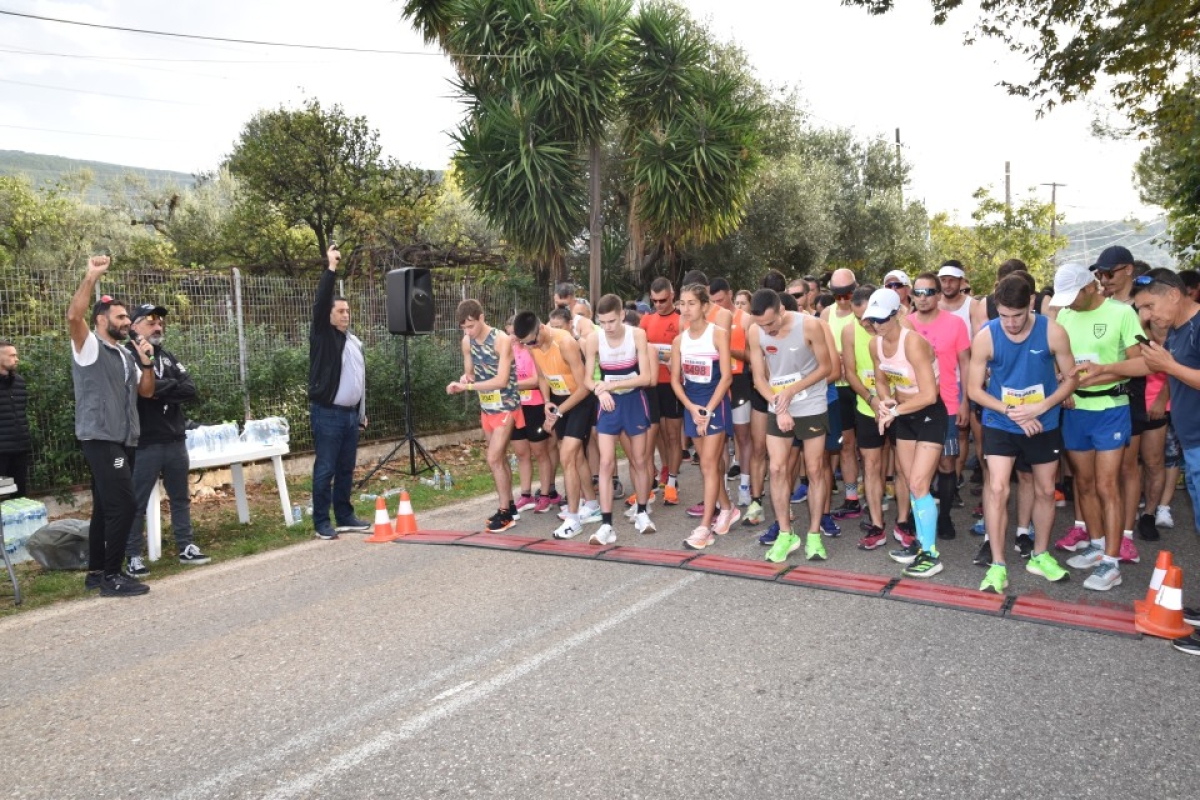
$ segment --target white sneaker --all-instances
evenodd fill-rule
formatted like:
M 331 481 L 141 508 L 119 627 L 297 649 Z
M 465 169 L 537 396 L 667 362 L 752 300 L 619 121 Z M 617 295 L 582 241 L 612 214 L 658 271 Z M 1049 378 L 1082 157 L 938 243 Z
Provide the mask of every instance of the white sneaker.
M 578 521 L 569 519 L 563 522 L 552 534 L 555 539 L 570 539 L 579 534 L 582 530 L 582 524 Z
M 646 511 L 636 515 L 634 523 L 636 531 L 641 534 L 647 534 L 656 532 L 656 527 Z
M 135 577 L 142 577 L 148 575 L 150 571 L 145 564 L 143 557 L 139 556 L 129 556 L 126 572 Z
M 1095 567 L 1092 573 L 1084 582 L 1084 587 L 1091 590 L 1106 591 L 1123 583 L 1118 566 L 1107 561 L 1103 561 Z
M 624 517 L 631 522 L 635 520 L 638 515 L 637 508 L 636 504 L 634 505 L 628 506 L 624 513 Z
M 613 526 L 609 524 L 604 524 L 592 534 L 588 543 L 595 545 L 607 545 L 615 543 L 617 537 Z
M 1095 567 L 1103 561 L 1104 553 L 1103 548 L 1090 544 L 1086 548 L 1068 560 L 1067 564 L 1072 568 L 1077 569 L 1089 569 Z
M 601 523 L 603 519 L 598 501 L 586 501 L 581 505 L 579 513 L 579 520 L 581 524 Z
M 747 507 L 751 501 L 750 488 L 739 486 L 737 501 L 737 505 L 740 507 Z
M 1170 506 L 1159 505 L 1156 510 L 1155 517 L 1155 526 L 1162 528 L 1174 528 L 1174 522 Z

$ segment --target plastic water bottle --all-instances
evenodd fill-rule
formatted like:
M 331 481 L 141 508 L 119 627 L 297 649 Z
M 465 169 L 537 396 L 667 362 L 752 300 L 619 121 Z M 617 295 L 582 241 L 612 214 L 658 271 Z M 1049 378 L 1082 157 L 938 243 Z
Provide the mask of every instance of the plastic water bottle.
M 434 487 L 434 481 L 432 477 L 423 477 L 419 479 L 421 484 L 427 487 Z
M 434 469 L 433 476 L 433 488 L 436 490 L 441 490 L 443 485 L 442 478 L 442 474 L 436 469 Z
M 509 462 L 510 469 L 514 472 L 518 470 L 519 463 L 517 455 L 515 453 L 510 453 Z
M 293 523 L 298 524 L 302 522 L 303 518 L 303 508 L 298 504 L 293 506 L 292 513 Z
M 359 496 L 361 501 L 372 501 L 376 500 L 380 496 L 372 493 L 363 493 Z
M 453 489 L 453 482 L 451 474 L 449 470 L 445 470 L 443 476 L 444 488 L 447 492 Z

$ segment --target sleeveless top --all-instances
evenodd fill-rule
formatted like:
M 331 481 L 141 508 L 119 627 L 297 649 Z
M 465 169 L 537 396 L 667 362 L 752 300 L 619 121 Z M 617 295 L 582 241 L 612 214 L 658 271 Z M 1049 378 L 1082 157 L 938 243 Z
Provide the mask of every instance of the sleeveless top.
M 860 380 L 867 388 L 872 396 L 877 396 L 875 388 L 875 372 L 869 346 L 873 335 L 856 322 L 854 329 L 854 352 L 857 372 Z M 856 405 L 857 410 L 870 418 L 875 418 L 875 413 L 867 400 L 859 396 Z
M 786 335 L 779 337 L 770 336 L 760 328 L 760 343 L 768 369 L 768 378 L 774 395 L 791 385 L 798 382 L 818 368 L 818 361 L 805 339 L 802 315 L 797 312 L 787 312 L 794 315 L 791 328 Z M 796 395 L 788 406 L 788 413 L 794 417 L 815 416 L 827 410 L 826 381 L 822 379 Z
M 957 310 L 948 310 L 939 306 L 940 310 L 946 313 L 950 313 L 962 319 L 966 327 L 969 337 L 971 330 L 971 313 L 972 301 L 968 295 L 966 299 Z
M 680 325 L 681 319 L 678 311 L 672 310 L 670 314 L 664 315 L 654 311 L 641 317 L 640 325 L 647 333 L 647 339 L 653 355 L 659 366 L 658 383 L 668 385 L 670 381 L 670 371 L 669 366 L 673 341 L 681 332 Z
M 846 315 L 839 317 L 836 306 L 830 313 L 828 324 L 832 331 L 837 349 L 840 356 L 842 345 L 842 333 L 847 324 L 856 323 L 856 316 L 852 311 Z M 848 386 L 848 383 L 844 378 L 836 382 L 836 386 Z
M 883 336 L 877 337 L 877 351 L 879 358 L 880 368 L 888 378 L 889 387 L 894 391 L 909 394 L 920 392 L 915 368 L 906 355 L 905 346 L 905 339 L 912 332 L 907 328 L 902 327 L 896 352 L 893 356 L 885 356 L 883 348 Z M 935 384 L 939 378 L 939 371 L 936 359 L 932 362 Z
M 640 375 L 640 371 L 633 327 L 624 325 L 625 333 L 621 343 L 614 347 L 610 346 L 603 330 L 598 328 L 597 368 L 605 382 L 619 386 L 621 381 L 625 381 Z M 612 394 L 625 394 L 634 390 L 631 388 L 612 388 Z
M 715 324 L 709 322 L 699 337 L 693 338 L 689 329 L 685 328 L 680 334 L 680 368 L 682 381 L 686 396 L 695 404 L 706 404 L 712 397 L 721 378 L 719 355 L 714 340 Z
M 560 344 L 574 339 L 569 331 L 547 327 L 547 331 L 550 336 L 550 342 L 546 347 L 534 346 L 529 351 L 547 379 L 552 397 L 562 397 L 572 395 L 577 388 L 573 374 L 560 349 Z
M 1048 343 L 1048 321 L 1045 316 L 1033 316 L 1033 328 L 1023 342 L 1014 342 L 1004 333 L 1000 319 L 988 321 L 986 328 L 992 336 L 993 356 L 989 362 L 990 378 L 987 385 L 988 394 L 1009 406 L 1039 403 L 1058 389 L 1056 363 Z M 1019 434 L 1024 433 L 1020 426 L 1001 413 L 984 408 L 982 422 L 984 426 Z M 1059 407 L 1054 407 L 1038 418 L 1044 430 L 1051 430 L 1059 426 Z
M 495 378 L 498 373 L 499 359 L 496 347 L 496 329 L 491 327 L 482 344 L 472 337 L 469 341 L 474 381 L 478 383 Z M 514 411 L 520 404 L 520 397 L 517 388 L 517 370 L 510 364 L 507 387 L 487 391 L 478 391 L 478 397 L 481 410 L 490 413 Z
M 536 367 L 533 358 L 526 347 L 517 344 L 512 347 L 518 382 L 525 380 L 536 375 Z M 519 390 L 521 405 L 544 405 L 544 400 L 539 388 Z

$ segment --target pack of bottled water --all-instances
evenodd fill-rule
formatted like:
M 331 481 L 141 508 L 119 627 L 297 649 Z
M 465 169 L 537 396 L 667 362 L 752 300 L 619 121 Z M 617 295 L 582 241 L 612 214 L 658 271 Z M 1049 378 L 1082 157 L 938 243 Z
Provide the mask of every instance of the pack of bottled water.
M 280 444 L 286 444 L 289 440 L 290 427 L 286 418 L 278 416 L 246 421 L 242 438 L 247 444 L 258 446 L 270 446 Z
M 43 503 L 27 498 L 19 498 L 0 503 L 3 525 L 5 548 L 13 562 L 28 561 L 31 557 L 26 548 L 26 543 L 33 534 L 48 523 L 48 511 Z
M 187 431 L 186 435 L 188 451 L 202 455 L 211 455 L 235 451 L 243 446 L 237 423 L 228 422 L 216 425 L 203 426 Z

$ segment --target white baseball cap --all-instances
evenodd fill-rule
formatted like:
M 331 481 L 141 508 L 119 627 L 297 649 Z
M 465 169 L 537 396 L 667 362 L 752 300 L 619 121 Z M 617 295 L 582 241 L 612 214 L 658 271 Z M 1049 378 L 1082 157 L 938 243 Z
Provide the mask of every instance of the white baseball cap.
M 889 318 L 900 310 L 901 304 L 899 295 L 893 289 L 881 288 L 872 293 L 867 306 L 863 314 L 864 319 L 876 319 L 880 320 Z
M 1052 307 L 1064 307 L 1072 304 L 1081 290 L 1095 282 L 1096 275 L 1081 263 L 1069 263 L 1057 268 L 1054 277 L 1054 294 L 1049 302 Z
M 912 286 L 911 281 L 908 275 L 903 270 L 894 270 L 886 274 L 883 281 L 885 285 L 894 279 L 906 286 Z

